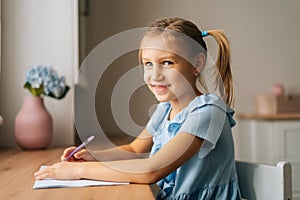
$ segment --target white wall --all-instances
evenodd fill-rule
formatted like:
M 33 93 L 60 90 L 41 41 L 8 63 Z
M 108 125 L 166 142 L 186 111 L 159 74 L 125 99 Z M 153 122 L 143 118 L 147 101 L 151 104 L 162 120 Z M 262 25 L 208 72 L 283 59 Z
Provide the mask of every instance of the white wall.
M 21 106 L 23 96 L 30 94 L 21 87 L 23 87 L 26 70 L 30 67 L 39 64 L 50 64 L 56 69 L 60 75 L 66 76 L 67 83 L 72 86 L 74 77 L 75 70 L 78 64 L 77 61 L 77 9 L 76 1 L 72 0 L 2 0 L 2 71 L 0 79 L 0 113 L 4 118 L 5 122 L 0 128 L 0 147 L 16 146 L 14 139 L 14 119 Z M 45 103 L 54 120 L 54 137 L 52 142 L 52 146 L 56 146 L 69 145 L 73 143 L 74 135 L 72 112 L 72 101 L 73 89 L 71 89 L 66 98 L 59 100 L 49 98 L 45 98 Z

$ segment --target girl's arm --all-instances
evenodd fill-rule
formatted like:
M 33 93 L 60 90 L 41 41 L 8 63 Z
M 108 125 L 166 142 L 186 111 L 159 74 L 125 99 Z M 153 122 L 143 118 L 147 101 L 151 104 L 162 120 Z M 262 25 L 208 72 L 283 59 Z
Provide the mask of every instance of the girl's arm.
M 83 178 L 100 180 L 121 182 L 142 183 L 150 184 L 156 182 L 169 174 L 187 161 L 198 152 L 202 144 L 203 140 L 188 133 L 180 132 L 168 143 L 152 157 L 144 159 L 137 159 L 103 162 L 84 162 L 80 163 L 64 162 L 55 164 L 52 166 L 35 173 L 36 179 L 52 178 L 63 179 L 79 179 Z
M 150 152 L 153 142 L 152 141 L 152 136 L 145 128 L 136 139 L 130 143 L 125 145 L 118 146 L 114 148 L 107 149 L 99 151 L 93 151 L 92 154 L 86 149 L 84 149 L 75 154 L 74 155 L 69 161 L 107 161 L 118 160 L 129 159 L 145 157 L 146 154 Z M 61 157 L 62 162 L 66 156 L 67 157 L 76 147 L 70 147 L 66 149 L 65 149 L 62 156 Z
M 149 153 L 153 144 L 152 137 L 152 135 L 145 129 L 144 129 L 137 138 L 130 143 L 125 145 L 118 146 L 114 148 L 98 151 L 93 152 L 96 158 L 98 158 L 97 160 L 101 161 L 102 162 L 106 161 L 121 160 L 127 159 L 142 158 Z

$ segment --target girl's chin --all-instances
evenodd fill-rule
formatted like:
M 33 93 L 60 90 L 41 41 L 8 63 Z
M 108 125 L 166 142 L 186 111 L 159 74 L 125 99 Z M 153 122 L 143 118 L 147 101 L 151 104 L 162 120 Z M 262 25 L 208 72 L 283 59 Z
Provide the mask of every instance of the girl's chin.
M 167 99 L 159 98 L 155 98 L 160 102 L 169 102 Z
M 156 98 L 159 102 L 168 102 L 172 100 L 173 98 L 169 95 L 160 95 L 154 94 Z

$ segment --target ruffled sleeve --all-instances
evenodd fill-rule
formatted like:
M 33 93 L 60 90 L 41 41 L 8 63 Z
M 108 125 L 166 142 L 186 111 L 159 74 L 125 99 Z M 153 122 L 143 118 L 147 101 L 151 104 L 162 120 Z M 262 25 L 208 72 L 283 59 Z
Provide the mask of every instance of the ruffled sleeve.
M 229 129 L 236 124 L 235 123 L 233 116 L 234 111 L 229 108 L 221 99 L 212 95 L 208 96 L 202 96 L 195 101 L 192 101 L 193 105 L 191 105 L 189 110 L 187 114 L 187 117 L 178 132 L 185 132 L 190 133 L 198 137 L 203 139 L 204 141 L 201 148 L 199 152 L 199 158 L 204 158 L 210 151 L 214 149 L 217 142 L 221 134 L 224 129 Z

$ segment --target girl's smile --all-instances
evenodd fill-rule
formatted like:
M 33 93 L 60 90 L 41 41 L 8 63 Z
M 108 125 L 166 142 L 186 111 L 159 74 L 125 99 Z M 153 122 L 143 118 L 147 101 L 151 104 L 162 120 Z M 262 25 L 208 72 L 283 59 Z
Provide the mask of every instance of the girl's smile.
M 169 87 L 172 85 L 170 84 L 163 85 L 158 83 L 159 84 L 153 83 L 155 84 L 150 84 L 151 88 L 152 86 L 152 91 L 156 92 L 154 93 L 158 95 L 163 95 L 167 93 L 169 91 Z

